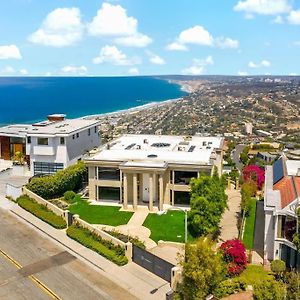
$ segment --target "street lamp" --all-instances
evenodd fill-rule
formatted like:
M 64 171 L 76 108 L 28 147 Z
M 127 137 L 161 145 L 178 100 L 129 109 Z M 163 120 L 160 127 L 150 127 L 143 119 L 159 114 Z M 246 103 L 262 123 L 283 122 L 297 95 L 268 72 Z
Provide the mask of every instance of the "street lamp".
M 161 215 L 165 213 L 170 210 L 179 210 L 184 212 L 185 214 L 185 245 L 187 242 L 187 217 L 188 209 L 184 209 L 179 207 L 170 207 L 164 210 L 156 212 L 158 213 L 156 214 Z

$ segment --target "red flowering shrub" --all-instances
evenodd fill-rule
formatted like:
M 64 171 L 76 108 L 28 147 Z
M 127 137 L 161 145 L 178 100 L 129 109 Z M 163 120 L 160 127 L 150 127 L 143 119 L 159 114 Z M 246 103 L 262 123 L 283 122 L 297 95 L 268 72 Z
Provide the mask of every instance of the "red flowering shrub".
M 258 188 L 261 189 L 265 181 L 265 172 L 263 169 L 256 165 L 248 165 L 250 166 L 246 166 L 243 170 L 243 177 L 244 181 L 252 180 L 256 182 Z
M 225 262 L 226 262 L 228 267 L 227 271 L 230 276 L 234 276 L 239 274 L 246 268 L 247 262 L 246 250 L 244 245 L 241 241 L 237 239 L 232 239 L 234 240 L 229 240 L 224 242 L 220 247 L 221 250 L 223 254 L 223 258 Z

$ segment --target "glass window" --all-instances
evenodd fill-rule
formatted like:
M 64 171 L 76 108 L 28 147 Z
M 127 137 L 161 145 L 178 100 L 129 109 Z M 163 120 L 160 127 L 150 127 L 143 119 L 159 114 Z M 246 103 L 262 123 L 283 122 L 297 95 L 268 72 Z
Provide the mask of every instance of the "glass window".
M 89 127 L 88 132 L 88 136 L 92 135 L 91 134 L 91 129 Z
M 72 137 L 72 139 L 75 139 L 75 134 L 73 134 Z
M 295 218 L 288 216 L 278 216 L 278 224 L 277 233 L 279 238 L 282 238 L 287 239 L 287 240 L 292 242 L 293 241 L 293 237 L 296 232 L 296 228 L 297 224 L 296 218 Z
M 31 137 L 29 135 L 27 138 L 27 143 L 30 144 L 31 142 Z
M 37 144 L 40 145 L 48 145 L 48 138 L 37 138 Z
M 79 133 L 78 134 L 77 132 L 76 137 L 79 138 Z
M 97 133 L 97 126 L 95 126 L 94 129 L 95 133 Z
M 178 191 L 174 191 L 174 205 L 182 204 L 185 205 L 189 205 L 190 203 L 190 193 L 188 192 Z
M 108 187 L 98 187 L 98 199 L 101 200 L 120 200 L 120 188 Z
M 56 163 L 38 162 L 34 162 L 34 175 L 40 174 L 44 174 L 48 175 L 56 173 L 58 171 L 63 169 L 64 167 L 65 166 L 61 163 Z
M 192 177 L 193 178 L 197 178 L 198 173 L 197 172 L 187 171 L 175 171 L 175 178 L 174 182 L 175 184 L 188 185 Z
M 60 144 L 63 145 L 65 144 L 65 138 L 64 137 L 60 137 Z
M 102 167 L 98 167 L 98 180 L 120 180 L 120 173 L 119 169 L 107 168 Z

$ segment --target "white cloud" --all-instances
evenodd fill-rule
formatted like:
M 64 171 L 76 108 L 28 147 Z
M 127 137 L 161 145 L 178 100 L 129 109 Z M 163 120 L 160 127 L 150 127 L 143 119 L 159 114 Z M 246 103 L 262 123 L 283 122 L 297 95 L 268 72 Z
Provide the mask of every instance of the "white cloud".
M 19 48 L 15 45 L 2 45 L 4 46 L 0 46 L 0 60 L 9 59 L 22 59 L 22 57 Z
M 139 71 L 138 68 L 131 68 L 128 70 L 128 74 L 131 75 L 135 76 L 139 75 Z
M 290 73 L 289 76 L 298 76 L 298 74 L 296 73 Z
M 66 66 L 61 69 L 61 73 L 64 75 L 84 76 L 85 75 L 86 75 L 88 71 L 86 67 L 84 66 L 78 66 L 68 65 L 70 66 Z
M 32 43 L 55 47 L 63 47 L 72 45 L 79 41 L 82 38 L 84 26 L 82 25 L 81 20 L 80 10 L 77 8 L 57 8 L 48 14 L 46 18 L 43 22 L 40 28 L 32 34 L 28 38 Z
M 16 72 L 14 68 L 10 66 L 7 66 L 2 69 L 0 69 L 0 75 L 5 76 L 10 76 L 15 74 Z
M 140 63 L 140 59 L 136 57 L 129 58 L 120 50 L 115 46 L 111 46 L 107 45 L 103 47 L 102 47 L 98 56 L 93 59 L 93 63 L 95 64 L 110 63 L 114 65 L 125 66 L 138 64 Z
M 19 71 L 21 75 L 28 75 L 28 70 L 26 69 L 20 69 L 20 71 Z
M 138 20 L 133 17 L 129 17 L 126 10 L 120 5 L 115 5 L 108 3 L 103 3 L 101 8 L 98 10 L 97 15 L 93 18 L 92 22 L 87 25 L 88 31 L 90 35 L 102 37 L 102 36 L 113 37 L 115 38 L 114 42 L 121 45 L 129 47 L 145 47 L 152 43 L 152 39 L 146 35 L 139 32 L 138 29 Z
M 174 51 L 187 51 L 188 49 L 185 45 L 181 44 L 178 42 L 175 42 L 168 44 L 166 47 L 167 50 Z
M 295 10 L 291 11 L 288 17 L 288 22 L 291 24 L 295 25 L 299 25 L 300 23 L 300 8 L 299 10 Z
M 224 49 L 228 48 L 235 49 L 239 47 L 239 42 L 240 41 L 229 38 L 219 37 L 220 38 L 216 38 L 214 42 L 217 47 Z
M 248 64 L 248 67 L 253 68 L 269 67 L 271 66 L 271 62 L 267 60 L 262 60 L 261 62 L 257 63 L 256 63 L 252 61 L 251 60 Z
M 218 37 L 214 38 L 203 26 L 197 25 L 187 29 L 181 32 L 174 42 L 171 43 L 166 46 L 166 49 L 172 51 L 187 51 L 188 49 L 187 45 L 211 46 L 218 47 L 223 49 L 228 48 L 239 48 L 239 42 L 231 38 L 225 37 Z
M 241 76 L 247 76 L 248 74 L 248 72 L 244 71 L 238 71 L 238 75 Z
M 284 24 L 284 20 L 282 16 L 276 16 L 272 21 L 272 23 L 277 24 Z
M 132 47 L 138 47 L 140 48 L 145 47 L 152 43 L 152 39 L 146 35 L 144 35 L 139 33 L 131 36 L 117 38 L 115 39 L 115 43 L 116 43 L 123 46 Z
M 293 42 L 293 45 L 298 46 L 300 46 L 300 41 L 297 41 Z
M 149 61 L 154 64 L 160 65 L 164 65 L 166 63 L 164 59 L 159 56 L 155 54 L 150 51 L 146 51 L 146 53 L 149 57 Z
M 205 66 L 206 67 L 208 65 L 213 65 L 214 63 L 212 56 L 209 56 L 204 59 L 193 59 L 193 64 L 189 67 L 182 70 L 182 74 L 189 75 L 199 75 L 203 74 L 206 70 Z
M 263 15 L 276 15 L 284 13 L 288 13 L 291 9 L 291 7 L 288 0 L 245 0 L 243 1 L 238 1 L 238 3 L 234 6 L 234 10 L 237 11 L 242 11 L 246 13 L 246 15 L 260 14 Z

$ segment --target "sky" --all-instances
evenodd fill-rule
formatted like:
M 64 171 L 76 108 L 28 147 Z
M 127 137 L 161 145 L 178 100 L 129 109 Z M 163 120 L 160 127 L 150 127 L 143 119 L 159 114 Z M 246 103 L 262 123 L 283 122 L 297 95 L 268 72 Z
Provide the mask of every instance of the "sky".
M 49 1 L 35 0 L 10 0 L 0 2 L 0 76 L 121 76 L 178 74 L 189 75 L 300 75 L 300 0 L 143 0 L 53 0 Z

